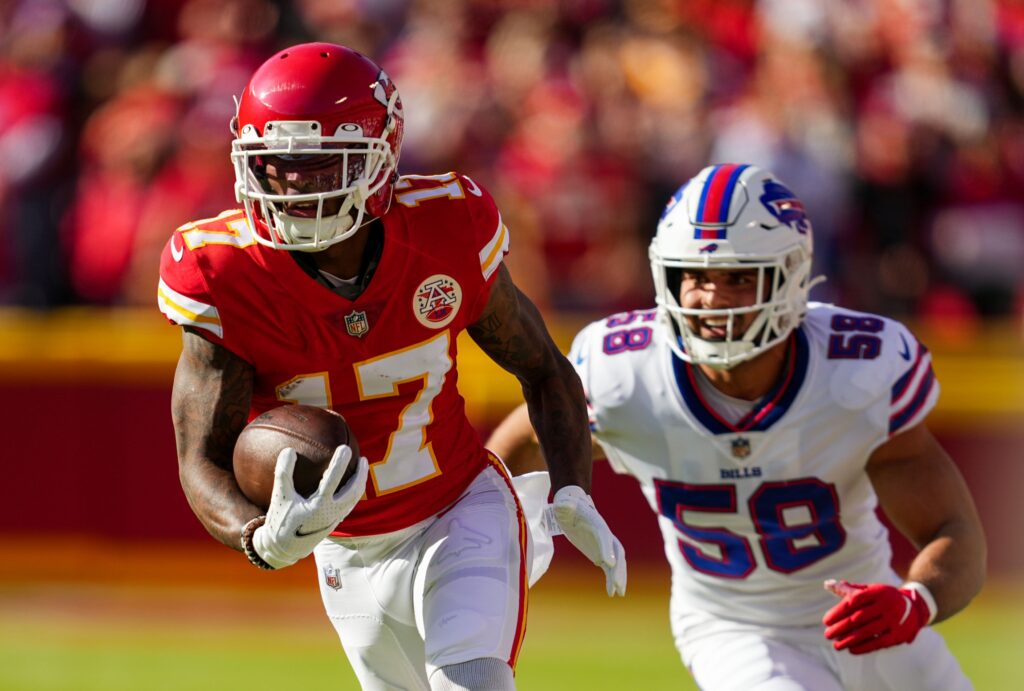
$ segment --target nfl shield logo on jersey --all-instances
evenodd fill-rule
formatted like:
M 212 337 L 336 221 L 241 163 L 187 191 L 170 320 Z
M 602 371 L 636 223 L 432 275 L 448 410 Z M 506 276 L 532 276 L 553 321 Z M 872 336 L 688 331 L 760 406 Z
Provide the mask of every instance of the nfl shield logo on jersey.
M 349 335 L 356 337 L 361 337 L 368 332 L 369 326 L 367 316 L 365 311 L 354 311 L 344 317 L 346 328 Z
M 335 590 L 340 589 L 342 585 L 340 575 L 340 570 L 332 565 L 330 564 L 323 567 L 323 571 L 325 583 L 327 586 Z
M 738 459 L 745 459 L 750 455 L 751 449 L 750 440 L 743 437 L 738 437 L 731 440 L 731 450 L 734 457 Z

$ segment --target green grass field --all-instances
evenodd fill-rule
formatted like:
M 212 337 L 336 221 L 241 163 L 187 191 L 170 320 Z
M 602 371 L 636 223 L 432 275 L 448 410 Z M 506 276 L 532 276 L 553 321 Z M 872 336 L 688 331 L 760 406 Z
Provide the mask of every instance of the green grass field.
M 269 590 L 252 587 L 248 580 L 241 588 L 229 589 L 231 579 L 213 579 L 210 586 L 195 578 L 183 586 L 133 583 L 129 580 L 85 583 L 59 582 L 31 585 L 9 580 L 0 583 L 0 689 L 23 691 L 253 690 L 291 688 L 307 691 L 358 689 L 334 633 L 321 610 L 314 584 Z M 532 592 L 529 627 L 517 674 L 520 690 L 612 689 L 675 690 L 695 689 L 671 644 L 667 620 L 667 583 L 662 571 L 632 571 L 628 599 L 607 600 L 599 572 L 556 570 Z M 1016 661 L 1024 651 L 1024 588 L 991 585 L 965 613 L 938 627 L 979 690 L 1014 691 L 1024 688 L 1024 675 Z

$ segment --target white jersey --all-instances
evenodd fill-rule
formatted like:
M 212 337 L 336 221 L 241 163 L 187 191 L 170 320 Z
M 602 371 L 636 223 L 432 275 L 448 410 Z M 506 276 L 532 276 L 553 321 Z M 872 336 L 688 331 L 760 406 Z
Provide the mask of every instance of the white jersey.
M 821 586 L 826 578 L 845 578 L 854 582 L 900 582 L 890 565 L 891 552 L 885 527 L 876 515 L 877 499 L 864 468 L 872 451 L 893 435 L 920 423 L 934 406 L 939 393 L 928 352 L 900 322 L 812 302 L 804 323 L 790 336 L 793 356 L 779 384 L 741 421 L 733 425 L 709 407 L 701 393 L 692 367 L 673 356 L 653 310 L 625 313 L 589 325 L 578 334 L 569 353 L 588 393 L 592 430 L 615 470 L 635 476 L 659 521 L 673 575 L 673 613 L 696 613 L 697 620 L 720 619 L 769 627 L 820 626 L 821 617 L 837 600 Z

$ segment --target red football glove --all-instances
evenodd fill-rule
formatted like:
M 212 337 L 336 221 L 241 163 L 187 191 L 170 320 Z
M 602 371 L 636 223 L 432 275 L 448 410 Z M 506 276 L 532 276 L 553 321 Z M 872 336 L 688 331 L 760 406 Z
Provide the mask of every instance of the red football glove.
M 842 600 L 824 615 L 823 622 L 826 627 L 824 634 L 826 638 L 833 641 L 833 647 L 837 650 L 847 649 L 853 654 L 858 655 L 913 641 L 920 629 L 929 623 L 931 612 L 925 599 L 917 590 L 881 584 L 852 584 L 842 581 L 835 587 L 825 587 L 844 596 Z

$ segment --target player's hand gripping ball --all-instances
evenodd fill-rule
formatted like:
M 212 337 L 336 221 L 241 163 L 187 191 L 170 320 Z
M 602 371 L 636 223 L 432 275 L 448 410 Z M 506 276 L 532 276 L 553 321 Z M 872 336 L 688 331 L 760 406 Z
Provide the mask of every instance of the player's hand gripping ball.
M 265 510 L 269 507 L 275 478 L 275 466 L 280 452 L 287 447 L 293 448 L 297 455 L 293 478 L 296 491 L 307 499 L 316 491 L 337 447 L 344 444 L 351 448 L 353 461 L 349 465 L 338 486 L 343 486 L 356 471 L 360 454 L 356 439 L 344 418 L 334 411 L 308 405 L 290 404 L 267 411 L 253 420 L 243 429 L 236 442 L 233 454 L 234 474 L 241 490 L 250 501 Z

